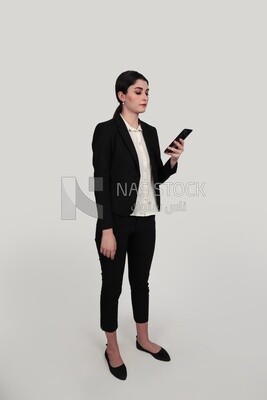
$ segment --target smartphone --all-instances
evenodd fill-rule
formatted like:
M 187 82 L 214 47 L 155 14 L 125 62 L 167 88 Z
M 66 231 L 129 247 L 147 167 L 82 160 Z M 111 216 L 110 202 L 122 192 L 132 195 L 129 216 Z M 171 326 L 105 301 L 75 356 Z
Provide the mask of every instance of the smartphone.
M 174 140 L 179 141 L 180 138 L 184 140 L 185 140 L 185 139 L 192 131 L 192 129 L 183 129 L 183 130 L 172 142 L 169 146 L 171 147 L 178 148 L 174 143 Z M 164 150 L 164 153 L 169 154 L 173 153 L 172 152 L 168 147 Z

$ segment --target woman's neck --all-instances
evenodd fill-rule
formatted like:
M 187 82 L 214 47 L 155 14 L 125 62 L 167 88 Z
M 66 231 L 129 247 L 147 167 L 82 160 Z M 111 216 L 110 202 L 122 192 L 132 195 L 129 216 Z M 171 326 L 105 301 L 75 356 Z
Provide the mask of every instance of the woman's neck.
M 138 114 L 130 112 L 126 110 L 123 110 L 121 113 L 123 117 L 127 122 L 130 125 L 134 128 L 137 129 L 139 125 L 138 116 Z

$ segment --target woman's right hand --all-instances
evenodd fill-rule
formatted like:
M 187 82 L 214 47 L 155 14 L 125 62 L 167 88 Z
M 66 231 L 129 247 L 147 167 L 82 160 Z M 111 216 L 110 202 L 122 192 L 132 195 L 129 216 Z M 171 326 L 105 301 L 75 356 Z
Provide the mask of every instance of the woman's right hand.
M 114 259 L 117 248 L 117 244 L 115 236 L 112 228 L 108 228 L 110 229 L 106 229 L 102 230 L 102 235 L 100 249 L 100 253 L 109 258 Z

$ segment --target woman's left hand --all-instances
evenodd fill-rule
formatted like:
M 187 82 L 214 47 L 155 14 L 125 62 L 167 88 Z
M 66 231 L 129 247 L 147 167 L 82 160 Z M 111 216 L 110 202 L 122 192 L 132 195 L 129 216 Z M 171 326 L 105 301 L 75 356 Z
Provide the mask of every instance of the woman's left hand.
M 174 143 L 178 148 L 176 148 L 169 146 L 168 147 L 171 151 L 172 152 L 170 161 L 172 166 L 176 163 L 178 159 L 181 155 L 184 150 L 184 140 L 182 139 L 178 139 L 181 141 L 179 142 L 175 140 Z

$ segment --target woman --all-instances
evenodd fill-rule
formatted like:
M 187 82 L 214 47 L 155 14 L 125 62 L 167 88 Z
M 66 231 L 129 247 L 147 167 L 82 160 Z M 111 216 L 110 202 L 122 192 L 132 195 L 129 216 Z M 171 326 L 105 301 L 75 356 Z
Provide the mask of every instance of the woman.
M 174 143 L 178 148 L 169 147 L 171 156 L 165 164 L 162 163 L 158 137 L 156 128 L 139 119 L 139 114 L 145 112 L 148 103 L 149 93 L 148 80 L 140 73 L 130 70 L 122 73 L 118 76 L 115 86 L 115 92 L 119 105 L 114 114 L 112 119 L 97 124 L 94 131 L 92 143 L 95 186 L 95 196 L 97 205 L 98 217 L 96 225 L 95 240 L 101 265 L 102 283 L 100 302 L 100 325 L 106 336 L 107 341 L 105 355 L 110 371 L 114 376 L 120 379 L 126 379 L 127 371 L 119 350 L 116 333 L 118 325 L 118 302 L 121 293 L 126 254 L 128 259 L 128 272 L 131 291 L 132 308 L 137 331 L 136 342 L 137 348 L 150 354 L 158 360 L 169 361 L 170 357 L 166 350 L 149 339 L 148 328 L 149 288 L 148 279 L 155 246 L 155 215 L 160 209 L 160 192 L 159 185 L 177 171 L 177 162 L 184 149 L 184 141 Z

